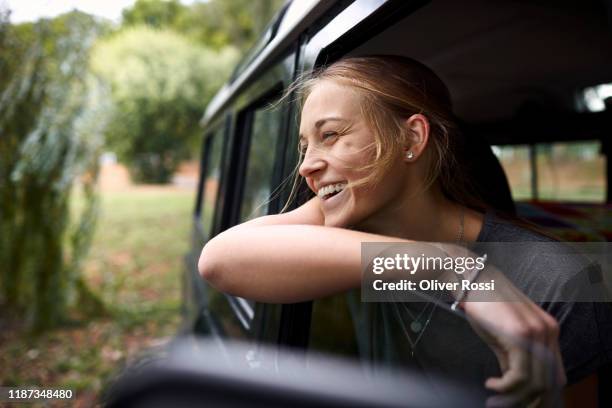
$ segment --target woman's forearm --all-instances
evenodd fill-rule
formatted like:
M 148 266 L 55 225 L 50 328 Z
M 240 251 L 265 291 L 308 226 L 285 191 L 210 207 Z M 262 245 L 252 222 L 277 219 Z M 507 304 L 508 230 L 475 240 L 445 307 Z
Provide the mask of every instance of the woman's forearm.
M 218 289 L 231 294 L 263 302 L 290 303 L 313 299 L 359 287 L 361 279 L 361 242 L 411 242 L 386 236 L 367 233 L 352 230 L 311 225 L 276 225 L 250 226 L 244 225 L 223 232 L 207 243 L 202 252 L 198 266 L 203 277 Z

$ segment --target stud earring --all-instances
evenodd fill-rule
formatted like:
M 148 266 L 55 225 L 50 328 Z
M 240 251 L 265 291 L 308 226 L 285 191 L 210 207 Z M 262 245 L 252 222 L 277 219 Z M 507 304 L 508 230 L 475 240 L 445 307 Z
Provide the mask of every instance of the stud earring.
M 407 160 L 412 160 L 414 156 L 414 153 L 411 151 L 407 151 L 405 156 Z

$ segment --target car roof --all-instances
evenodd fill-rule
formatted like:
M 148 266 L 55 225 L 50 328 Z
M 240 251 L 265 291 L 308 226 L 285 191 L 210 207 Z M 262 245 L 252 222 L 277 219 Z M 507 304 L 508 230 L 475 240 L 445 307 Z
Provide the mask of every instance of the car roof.
M 576 92 L 585 87 L 612 81 L 612 41 L 606 9 L 600 0 L 587 0 L 580 2 L 543 0 L 533 1 L 468 0 L 460 2 L 453 0 L 433 0 L 378 35 L 374 36 L 349 54 L 401 54 L 420 60 L 433 68 L 450 87 L 458 117 L 476 123 L 507 119 L 523 108 L 539 104 L 564 111 L 576 110 Z M 277 58 L 309 27 L 338 2 L 331 0 L 299 0 L 286 3 L 273 31 L 266 32 L 261 45 L 232 80 L 225 84 L 209 104 L 201 122 L 204 126 L 216 117 L 251 81 Z
M 337 1 L 331 0 L 300 0 L 298 1 L 288 1 L 282 9 L 282 14 L 275 16 L 280 20 L 268 27 L 262 39 L 266 44 L 257 44 L 255 48 L 261 48 L 244 67 L 241 72 L 235 73 L 234 77 L 219 90 L 208 105 L 200 124 L 205 127 L 242 89 L 266 67 L 273 61 L 291 44 L 298 38 L 300 34 L 334 5 Z
M 521 110 L 537 104 L 558 111 L 576 111 L 576 92 L 587 87 L 612 81 L 612 37 L 606 9 L 601 1 L 586 0 L 580 2 L 550 1 L 448 0 L 434 0 L 351 52 L 352 55 L 379 53 L 405 55 L 423 62 L 440 75 L 451 91 L 456 114 L 465 121 L 477 123 L 507 119 Z

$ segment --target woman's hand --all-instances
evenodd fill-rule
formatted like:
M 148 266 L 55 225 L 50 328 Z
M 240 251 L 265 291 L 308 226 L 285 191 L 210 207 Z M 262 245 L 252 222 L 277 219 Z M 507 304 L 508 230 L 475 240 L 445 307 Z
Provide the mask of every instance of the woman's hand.
M 487 379 L 485 386 L 499 394 L 488 399 L 487 406 L 556 406 L 560 403 L 561 389 L 566 382 L 558 341 L 559 329 L 557 321 L 534 303 L 498 273 L 496 277 L 496 287 L 501 288 L 503 299 L 519 299 L 511 301 L 496 301 L 490 302 L 468 301 L 462 303 L 468 319 L 477 333 L 488 343 L 497 356 L 502 372 L 501 377 Z

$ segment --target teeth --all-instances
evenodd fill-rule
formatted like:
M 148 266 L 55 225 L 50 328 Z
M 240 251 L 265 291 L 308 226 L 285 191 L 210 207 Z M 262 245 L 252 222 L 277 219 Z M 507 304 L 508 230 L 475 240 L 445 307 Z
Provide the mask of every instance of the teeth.
M 343 190 L 347 183 L 340 183 L 336 184 L 333 184 L 327 185 L 319 189 L 318 194 L 319 198 L 323 198 L 327 195 L 335 192 L 339 192 Z

